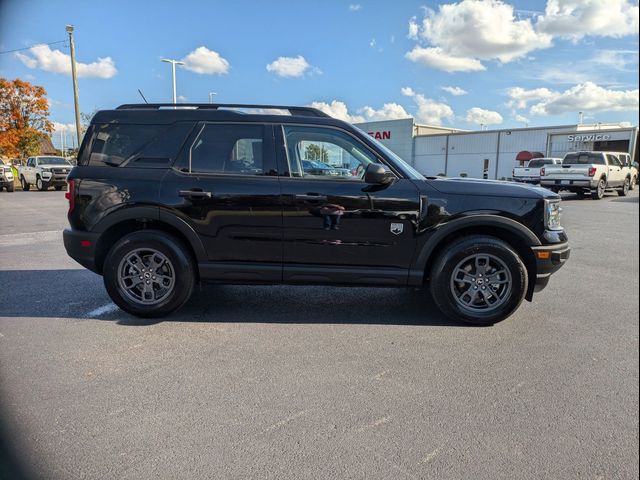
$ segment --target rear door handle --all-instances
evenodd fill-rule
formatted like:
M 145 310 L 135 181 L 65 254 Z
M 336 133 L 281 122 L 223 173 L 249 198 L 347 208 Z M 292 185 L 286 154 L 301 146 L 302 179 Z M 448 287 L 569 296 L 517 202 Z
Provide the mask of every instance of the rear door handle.
M 179 191 L 179 196 L 185 198 L 212 198 L 212 192 L 208 192 L 200 190 L 193 189 L 191 190 L 183 190 Z

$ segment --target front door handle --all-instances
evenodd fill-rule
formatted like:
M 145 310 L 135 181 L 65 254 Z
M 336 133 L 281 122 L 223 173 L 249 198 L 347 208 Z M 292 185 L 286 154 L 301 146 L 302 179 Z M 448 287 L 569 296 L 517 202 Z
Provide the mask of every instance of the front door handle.
M 212 192 L 207 192 L 200 189 L 194 189 L 190 190 L 183 190 L 179 191 L 179 196 L 185 198 L 189 198 L 193 199 L 200 198 L 212 198 Z
M 300 200 L 315 201 L 324 201 L 328 200 L 326 195 L 321 195 L 317 193 L 310 193 L 312 192 L 305 194 L 297 194 L 296 193 L 295 198 Z

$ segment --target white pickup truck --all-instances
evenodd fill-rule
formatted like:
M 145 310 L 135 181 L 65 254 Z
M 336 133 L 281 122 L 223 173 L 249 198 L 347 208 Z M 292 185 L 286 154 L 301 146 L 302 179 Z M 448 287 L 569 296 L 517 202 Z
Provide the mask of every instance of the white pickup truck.
M 537 158 L 530 160 L 525 167 L 515 167 L 512 172 L 512 178 L 515 182 L 538 184 L 540 181 L 540 172 L 541 168 L 550 165 L 558 165 L 562 163 L 562 158 L 557 158 Z
M 62 157 L 54 156 L 37 156 L 28 158 L 26 165 L 18 168 L 19 179 L 23 190 L 28 192 L 30 185 L 35 184 L 38 190 L 43 191 L 48 190 L 52 185 L 57 190 L 61 190 L 66 184 L 66 179 L 68 174 L 73 167 L 69 162 Z
M 590 191 L 592 199 L 601 199 L 607 191 L 616 190 L 620 196 L 626 196 L 631 187 L 633 175 L 633 170 L 628 153 L 584 151 L 567 153 L 560 166 L 541 168 L 541 185 L 554 191 L 566 190 L 574 192 L 581 196 Z

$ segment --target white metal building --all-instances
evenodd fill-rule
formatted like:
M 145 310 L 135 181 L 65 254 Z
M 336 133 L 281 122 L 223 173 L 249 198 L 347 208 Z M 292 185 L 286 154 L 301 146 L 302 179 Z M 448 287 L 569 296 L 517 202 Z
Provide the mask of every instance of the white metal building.
M 424 175 L 444 174 L 449 177 L 464 176 L 495 179 L 510 178 L 514 167 L 522 164 L 515 159 L 523 152 L 539 152 L 546 156 L 562 158 L 568 151 L 585 150 L 621 151 L 630 153 L 637 160 L 637 145 L 638 128 L 622 124 L 588 124 L 474 131 L 429 126 L 416 124 L 412 118 L 397 120 L 363 123 L 355 125 L 383 143 Z

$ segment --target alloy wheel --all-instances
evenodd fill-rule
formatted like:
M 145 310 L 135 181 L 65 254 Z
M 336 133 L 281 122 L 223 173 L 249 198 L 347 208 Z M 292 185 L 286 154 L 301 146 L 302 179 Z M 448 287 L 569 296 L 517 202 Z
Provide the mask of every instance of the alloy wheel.
M 167 298 L 175 288 L 175 270 L 170 260 L 162 253 L 154 249 L 142 248 L 131 251 L 125 255 L 120 262 L 117 271 L 118 285 L 123 294 L 136 303 L 147 306 L 158 304 Z
M 495 310 L 507 301 L 512 289 L 512 279 L 510 271 L 504 262 L 496 256 L 490 254 L 478 253 L 465 258 L 456 265 L 451 276 L 450 289 L 457 304 L 464 309 L 473 312 L 487 312 Z

